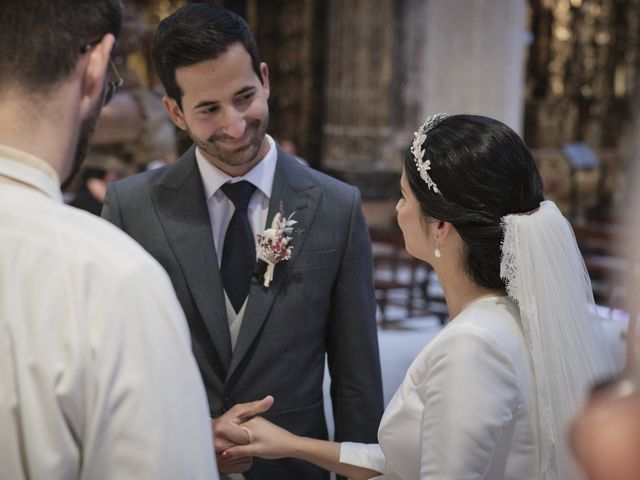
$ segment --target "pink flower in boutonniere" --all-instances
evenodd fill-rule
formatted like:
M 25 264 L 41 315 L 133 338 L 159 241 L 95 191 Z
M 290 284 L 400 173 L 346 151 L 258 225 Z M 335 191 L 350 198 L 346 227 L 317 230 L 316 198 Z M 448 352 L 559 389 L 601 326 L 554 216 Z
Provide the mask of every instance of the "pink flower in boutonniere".
M 285 217 L 281 207 L 281 211 L 277 213 L 274 217 L 270 228 L 265 230 L 262 234 L 258 234 L 257 259 L 263 261 L 267 264 L 267 268 L 263 278 L 263 285 L 267 288 L 273 279 L 273 275 L 276 264 L 290 259 L 293 250 L 293 246 L 289 244 L 297 221 L 292 220 L 293 212 L 289 217 Z

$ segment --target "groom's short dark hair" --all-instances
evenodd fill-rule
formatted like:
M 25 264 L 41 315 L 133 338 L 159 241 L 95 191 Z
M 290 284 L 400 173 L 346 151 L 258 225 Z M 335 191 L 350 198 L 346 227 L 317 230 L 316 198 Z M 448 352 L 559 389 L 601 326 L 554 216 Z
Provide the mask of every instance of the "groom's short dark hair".
M 192 3 L 184 6 L 162 21 L 156 32 L 153 49 L 153 57 L 156 69 L 167 94 L 182 108 L 181 99 L 183 93 L 176 81 L 176 69 L 217 58 L 223 54 L 234 44 L 242 44 L 250 56 L 253 70 L 261 81 L 260 61 L 254 37 L 245 20 L 238 15 L 222 7 L 203 3 Z

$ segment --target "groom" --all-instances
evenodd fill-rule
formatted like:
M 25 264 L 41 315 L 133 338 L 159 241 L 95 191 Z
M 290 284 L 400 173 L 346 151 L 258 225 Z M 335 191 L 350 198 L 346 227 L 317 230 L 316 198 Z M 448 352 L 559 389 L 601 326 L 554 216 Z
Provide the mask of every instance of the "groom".
M 299 435 L 327 438 L 322 389 L 325 353 L 328 357 L 336 436 L 339 441 L 374 442 L 383 406 L 372 282 L 371 248 L 357 190 L 304 166 L 282 150 L 266 132 L 268 123 L 269 72 L 266 63 L 260 63 L 252 34 L 242 18 L 222 8 L 206 4 L 188 4 L 160 23 L 154 43 L 154 61 L 166 91 L 163 104 L 176 125 L 187 132 L 195 144 L 172 166 L 130 177 L 110 185 L 102 216 L 119 226 L 146 248 L 167 269 L 189 322 L 194 352 L 206 386 L 216 439 L 217 454 L 234 442 L 249 442 L 232 405 L 274 395 L 276 404 L 264 416 Z M 326 479 L 329 475 L 309 464 L 293 460 L 224 459 L 218 456 L 220 470 L 224 473 L 244 472 L 247 479 Z M 278 211 L 297 222 L 290 235 L 291 257 L 275 263 L 272 282 L 265 282 L 264 265 L 256 271 L 256 235 L 265 231 Z

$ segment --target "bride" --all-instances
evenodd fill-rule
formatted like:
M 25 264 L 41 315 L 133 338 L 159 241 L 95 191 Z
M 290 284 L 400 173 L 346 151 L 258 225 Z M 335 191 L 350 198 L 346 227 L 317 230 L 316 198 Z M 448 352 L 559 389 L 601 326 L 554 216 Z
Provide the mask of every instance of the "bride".
M 544 200 L 542 181 L 529 150 L 515 132 L 498 121 L 480 116 L 439 114 L 429 118 L 419 129 L 405 160 L 400 184 L 402 195 L 395 209 L 408 253 L 432 265 L 443 287 L 451 321 L 421 352 L 410 367 L 403 382 L 387 408 L 379 428 L 378 444 L 336 443 L 296 436 L 258 416 L 243 423 L 252 443 L 231 448 L 223 453 L 223 459 L 254 456 L 270 459 L 288 457 L 302 459 L 351 478 L 418 479 L 442 478 L 461 479 L 572 479 L 580 476 L 566 444 L 566 427 L 579 408 L 591 383 L 615 371 L 597 321 L 592 316 L 593 299 L 589 280 L 570 226 L 554 203 Z

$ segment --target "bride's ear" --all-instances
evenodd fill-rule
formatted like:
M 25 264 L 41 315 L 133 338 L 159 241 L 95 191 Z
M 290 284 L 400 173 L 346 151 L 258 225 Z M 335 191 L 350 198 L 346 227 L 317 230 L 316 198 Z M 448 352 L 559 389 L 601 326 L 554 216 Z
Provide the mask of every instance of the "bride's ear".
M 451 223 L 440 220 L 431 223 L 431 235 L 437 237 L 441 243 L 446 242 L 448 238 L 452 235 L 455 230 L 455 228 Z

